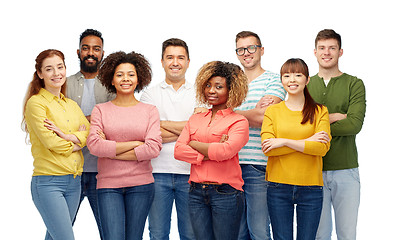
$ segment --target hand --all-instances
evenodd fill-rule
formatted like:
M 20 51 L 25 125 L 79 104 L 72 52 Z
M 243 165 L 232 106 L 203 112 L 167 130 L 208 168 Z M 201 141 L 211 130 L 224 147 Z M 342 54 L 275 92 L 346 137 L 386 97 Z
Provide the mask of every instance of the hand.
M 78 131 L 86 131 L 86 127 L 83 123 L 81 126 L 80 124 Z
M 97 133 L 102 140 L 106 140 L 106 137 L 103 131 L 99 130 L 97 130 Z
M 306 141 L 314 141 L 324 143 L 328 143 L 330 140 L 329 136 L 326 131 L 322 131 L 317 133 L 316 133 L 312 136 L 306 139 Z
M 337 113 L 331 113 L 333 114 L 329 114 L 329 121 L 331 125 L 333 123 L 347 118 L 347 114 Z
M 45 124 L 44 125 L 48 130 L 52 130 L 53 131 L 60 137 L 66 140 L 67 140 L 66 138 L 66 134 L 65 134 L 51 121 L 47 119 L 45 119 L 44 122 Z
M 223 134 L 219 142 L 219 143 L 223 143 L 227 141 L 229 138 L 230 137 L 226 134 Z
M 276 148 L 277 148 L 281 147 L 285 145 L 285 139 L 279 138 L 269 138 L 264 140 L 261 145 L 262 147 L 262 151 L 265 153 Z
M 272 97 L 268 96 L 263 96 L 265 97 L 262 97 L 256 105 L 256 108 L 263 108 L 268 106 L 274 103 L 274 99 Z

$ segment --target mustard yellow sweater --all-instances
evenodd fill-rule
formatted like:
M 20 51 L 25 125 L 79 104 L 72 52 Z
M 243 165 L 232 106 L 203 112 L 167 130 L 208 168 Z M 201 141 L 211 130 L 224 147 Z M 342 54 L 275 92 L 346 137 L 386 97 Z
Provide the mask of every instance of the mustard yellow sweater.
M 274 149 L 265 154 L 269 157 L 267 166 L 266 179 L 268 181 L 285 184 L 305 186 L 312 186 L 316 185 L 323 186 L 322 171 L 323 162 L 321 157 L 326 154 L 330 147 L 330 143 L 323 143 L 311 141 L 305 141 L 305 145 L 303 153 L 287 147 L 282 147 Z M 286 107 L 285 101 L 281 103 L 268 107 L 265 113 L 261 131 L 261 137 L 262 141 L 271 138 L 283 138 L 295 140 L 302 140 L 310 137 L 316 133 L 321 131 L 325 131 L 330 135 L 329 113 L 326 107 L 318 108 L 316 112 L 313 124 L 307 123 L 301 125 L 302 117 L 302 111 L 293 111 Z

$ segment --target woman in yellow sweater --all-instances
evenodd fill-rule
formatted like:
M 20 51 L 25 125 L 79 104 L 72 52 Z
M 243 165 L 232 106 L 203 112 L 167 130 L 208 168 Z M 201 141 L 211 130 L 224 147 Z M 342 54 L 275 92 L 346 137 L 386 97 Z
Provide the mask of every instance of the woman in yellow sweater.
M 319 222 L 321 212 L 323 195 L 322 190 L 323 183 L 322 176 L 322 157 L 329 151 L 331 137 L 328 111 L 326 107 L 316 103 L 310 95 L 306 87 L 309 81 L 309 74 L 307 64 L 302 59 L 290 59 L 283 64 L 281 71 L 281 78 L 283 86 L 288 93 L 287 100 L 267 108 L 262 125 L 261 135 L 263 152 L 269 157 L 267 168 L 266 179 L 269 183 L 267 195 L 268 206 L 274 238 L 274 240 L 282 239 L 289 240 L 293 239 L 293 229 L 294 207 L 296 204 L 297 220 L 297 240 L 308 239 L 314 240 Z

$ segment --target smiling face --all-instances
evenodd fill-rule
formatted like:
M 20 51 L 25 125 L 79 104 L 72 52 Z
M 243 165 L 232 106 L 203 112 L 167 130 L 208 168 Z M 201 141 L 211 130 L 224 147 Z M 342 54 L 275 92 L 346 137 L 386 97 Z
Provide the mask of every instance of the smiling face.
M 210 104 L 216 109 L 225 109 L 227 108 L 226 104 L 228 99 L 228 93 L 229 91 L 226 84 L 226 78 L 217 76 L 210 78 L 206 84 L 204 91 L 204 94 L 207 101 Z
M 116 89 L 117 95 L 122 94 L 134 94 L 135 89 L 138 84 L 138 79 L 135 67 L 133 64 L 127 63 L 122 63 L 116 67 L 115 72 L 113 78 L 112 84 Z
M 190 59 L 189 61 L 187 54 L 187 53 L 184 47 L 178 46 L 169 46 L 165 49 L 161 62 L 163 67 L 165 71 L 165 79 L 170 85 L 170 82 L 174 82 L 185 81 L 185 74 L 189 66 Z
M 326 69 L 333 69 L 337 68 L 338 70 L 338 61 L 341 56 L 342 56 L 343 52 L 343 51 L 340 47 L 336 39 L 325 39 L 323 40 L 319 40 L 314 51 L 314 53 L 316 57 L 320 67 Z
M 304 89 L 308 83 L 309 82 L 309 78 L 308 78 L 302 73 L 284 73 L 281 78 L 282 80 L 282 84 L 285 90 L 287 91 L 289 95 L 294 95 L 303 94 Z
M 57 96 L 60 92 L 61 88 L 65 82 L 66 80 L 66 68 L 64 62 L 59 56 L 55 55 L 52 56 L 47 58 L 43 60 L 42 66 L 39 72 L 37 72 L 39 77 L 44 80 L 45 89 Z
M 103 45 L 102 40 L 98 37 L 93 35 L 89 35 L 89 36 L 84 37 L 81 42 L 80 47 L 77 51 L 78 56 L 80 60 L 80 65 L 81 71 L 91 73 L 97 72 L 98 70 L 99 65 L 103 57 L 104 52 L 103 49 Z
M 242 66 L 246 69 L 253 69 L 260 65 L 261 63 L 261 56 L 263 56 L 264 52 L 264 47 L 260 47 L 253 53 L 249 53 L 246 49 L 244 54 L 240 56 L 238 54 L 237 56 Z M 259 45 L 258 41 L 255 37 L 251 36 L 248 37 L 239 39 L 236 44 L 236 48 L 245 48 L 252 45 Z

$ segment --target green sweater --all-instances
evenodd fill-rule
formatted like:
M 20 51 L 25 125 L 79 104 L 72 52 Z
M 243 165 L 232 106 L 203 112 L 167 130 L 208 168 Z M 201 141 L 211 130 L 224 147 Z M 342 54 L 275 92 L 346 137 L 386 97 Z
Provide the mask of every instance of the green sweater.
M 341 76 L 332 78 L 326 87 L 324 80 L 317 75 L 312 77 L 308 85 L 308 90 L 315 101 L 326 106 L 330 114 L 337 113 L 347 114 L 347 118 L 330 124 L 332 137 L 330 149 L 323 159 L 323 170 L 338 170 L 354 168 L 358 167 L 358 154 L 355 140 L 362 127 L 364 120 L 366 108 L 365 89 L 363 81 L 353 76 L 343 73 Z

